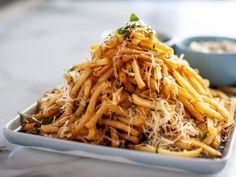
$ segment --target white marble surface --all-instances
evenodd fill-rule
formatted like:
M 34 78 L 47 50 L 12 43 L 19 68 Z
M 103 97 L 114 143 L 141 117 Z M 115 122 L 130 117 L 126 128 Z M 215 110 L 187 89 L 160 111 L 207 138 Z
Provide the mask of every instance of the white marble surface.
M 87 57 L 89 57 L 89 46 L 102 41 L 102 34 L 114 28 L 121 26 L 127 19 L 131 12 L 135 12 L 145 20 L 145 21 L 161 31 L 165 31 L 172 35 L 180 37 L 197 34 L 215 34 L 236 37 L 236 25 L 235 21 L 236 13 L 236 2 L 227 2 L 223 3 L 219 2 L 181 2 L 183 3 L 146 1 L 115 2 L 103 1 L 105 2 L 72 1 L 66 4 L 58 3 L 60 1 L 22 1 L 0 10 L 0 125 L 2 126 L 15 116 L 17 111 L 20 111 L 39 98 L 44 91 L 63 83 L 62 75 L 65 70 L 74 64 L 82 62 Z M 68 176 L 124 176 L 161 176 L 165 177 L 172 176 L 199 176 L 201 175 L 166 170 L 162 169 L 155 169 L 91 159 L 70 156 L 33 150 L 8 143 L 3 136 L 1 128 L 0 131 L 0 147 L 4 146 L 0 152 L 0 176 L 7 177 L 29 176 L 38 177 L 48 177 L 55 176 L 59 177 Z M 235 176 L 236 158 L 236 146 L 234 146 L 234 151 L 225 169 L 219 173 L 210 176 L 220 176 L 231 177 Z

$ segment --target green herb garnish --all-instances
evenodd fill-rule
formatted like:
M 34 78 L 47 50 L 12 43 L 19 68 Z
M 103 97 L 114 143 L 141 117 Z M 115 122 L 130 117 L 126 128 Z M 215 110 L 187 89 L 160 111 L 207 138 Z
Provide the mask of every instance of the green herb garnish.
M 116 88 L 121 88 L 122 86 L 120 82 L 116 82 L 115 85 Z
M 130 21 L 133 22 L 139 21 L 139 18 L 135 15 L 137 14 L 132 13 L 130 17 Z
M 68 130 L 63 132 L 64 134 L 65 135 L 69 135 L 67 134 L 72 133 Z
M 202 141 L 207 137 L 207 133 L 199 133 L 197 136 L 197 138 L 201 141 Z
M 157 33 L 155 33 L 155 37 L 158 38 L 159 37 Z
M 132 13 L 130 16 L 130 22 L 134 22 L 132 23 L 127 23 L 126 26 L 120 28 L 119 27 L 115 33 L 116 36 L 118 37 L 122 37 L 124 39 L 129 39 L 131 31 L 131 29 L 138 28 L 144 28 L 147 32 L 153 34 L 157 39 L 158 37 L 158 36 L 153 29 L 149 26 L 143 23 L 140 20 L 136 15 L 137 14 Z
M 67 71 L 70 72 L 71 72 L 75 70 L 76 66 L 74 66 Z
M 34 117 L 28 114 L 19 112 L 17 113 L 21 116 L 20 117 L 22 123 L 27 122 L 33 122 L 42 123 Z

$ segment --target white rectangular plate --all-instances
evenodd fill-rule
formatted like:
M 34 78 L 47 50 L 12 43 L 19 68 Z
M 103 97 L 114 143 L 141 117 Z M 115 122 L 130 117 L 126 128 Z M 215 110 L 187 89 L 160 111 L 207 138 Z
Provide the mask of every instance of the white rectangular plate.
M 203 158 L 187 158 L 170 156 L 145 152 L 123 149 L 108 147 L 97 145 L 87 144 L 79 142 L 51 138 L 19 132 L 21 126 L 20 123 L 20 117 L 16 116 L 14 119 L 7 123 L 3 129 L 4 135 L 9 142 L 16 144 L 49 151 L 54 151 L 62 153 L 99 159 L 114 161 L 118 162 L 136 164 L 145 166 L 156 167 L 161 167 L 170 168 L 189 171 L 199 173 L 214 173 L 218 172 L 223 169 L 230 155 L 232 150 L 235 137 L 235 131 L 233 130 L 231 135 L 225 145 L 222 158 L 209 159 Z M 33 104 L 24 111 L 24 113 L 32 114 L 37 111 L 37 103 Z

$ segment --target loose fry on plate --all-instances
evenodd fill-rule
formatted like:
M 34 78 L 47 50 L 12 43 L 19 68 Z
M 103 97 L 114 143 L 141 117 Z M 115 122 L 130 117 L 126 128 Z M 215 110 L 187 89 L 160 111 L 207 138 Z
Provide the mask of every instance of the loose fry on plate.
M 110 132 L 112 140 L 111 144 L 112 142 L 112 147 L 118 147 L 120 143 L 120 142 L 117 130 L 113 128 L 110 127 Z
M 134 128 L 130 127 L 127 125 L 117 121 L 111 120 L 102 120 L 102 123 L 109 126 L 120 129 L 126 132 L 128 132 L 132 135 L 135 136 L 139 136 L 140 133 L 136 130 Z
M 149 152 L 156 153 L 157 152 L 157 148 L 149 145 L 135 145 L 134 148 L 136 150 L 144 151 Z
M 172 151 L 165 149 L 164 149 L 160 147 L 158 149 L 158 153 L 166 155 L 169 155 L 183 157 L 194 158 L 198 156 L 200 156 L 198 155 L 202 152 L 202 148 L 200 148 L 193 150 L 189 151 L 185 150 L 180 152 L 176 151 Z
M 219 157 L 223 155 L 220 153 L 220 152 L 209 146 L 204 143 L 201 142 L 195 139 L 192 139 L 191 142 L 192 145 L 198 147 L 202 148 L 203 150 L 204 151 L 208 153 L 212 156 L 214 156 Z

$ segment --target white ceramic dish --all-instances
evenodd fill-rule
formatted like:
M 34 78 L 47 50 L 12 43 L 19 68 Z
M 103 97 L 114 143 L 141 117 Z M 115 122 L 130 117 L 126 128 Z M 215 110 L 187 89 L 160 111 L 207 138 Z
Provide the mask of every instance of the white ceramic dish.
M 55 151 L 61 153 L 87 157 L 106 160 L 114 161 L 124 163 L 128 163 L 135 164 L 152 167 L 160 167 L 176 169 L 180 170 L 184 170 L 199 173 L 214 173 L 218 172 L 223 169 L 231 153 L 233 145 L 235 134 L 234 130 L 225 145 L 222 158 L 209 159 L 199 158 L 191 159 L 193 158 L 186 158 L 163 155 L 137 151 L 131 150 L 108 147 L 88 144 L 77 142 L 52 138 L 45 137 L 37 135 L 33 135 L 20 132 L 19 131 L 21 127 L 20 122 L 20 117 L 16 116 L 14 119 L 7 123 L 3 129 L 4 135 L 8 141 L 14 144 L 26 146 L 38 149 L 41 149 L 49 151 Z M 33 104 L 24 111 L 24 113 L 32 114 L 37 111 L 37 103 Z

